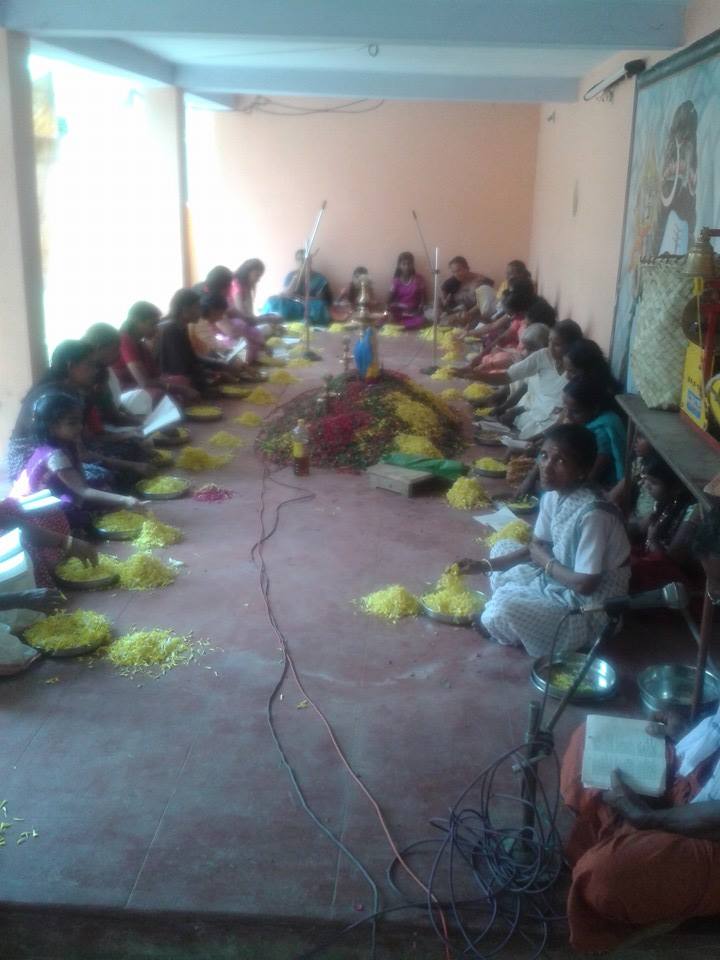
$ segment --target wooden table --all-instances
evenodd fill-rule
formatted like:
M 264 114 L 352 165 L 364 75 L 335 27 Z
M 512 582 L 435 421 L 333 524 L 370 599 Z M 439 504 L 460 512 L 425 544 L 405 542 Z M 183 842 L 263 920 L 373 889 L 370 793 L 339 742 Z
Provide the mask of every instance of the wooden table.
M 682 481 L 698 502 L 703 513 L 712 506 L 712 500 L 704 491 L 705 485 L 720 472 L 720 454 L 675 412 L 650 409 L 638 395 L 619 395 L 616 400 L 629 417 L 625 476 L 629 495 L 630 467 L 635 436 L 638 431 L 644 435 L 655 451 Z M 696 638 L 698 643 L 697 673 L 690 716 L 695 716 L 701 698 L 713 622 L 713 606 L 705 590 L 701 620 Z

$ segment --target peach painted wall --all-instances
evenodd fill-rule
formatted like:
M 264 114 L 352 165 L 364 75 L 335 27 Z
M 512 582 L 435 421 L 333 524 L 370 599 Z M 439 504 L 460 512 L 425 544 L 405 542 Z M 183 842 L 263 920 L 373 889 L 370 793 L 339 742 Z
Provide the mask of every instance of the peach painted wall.
M 508 259 L 528 256 L 532 213 L 538 113 L 538 106 L 420 102 L 389 102 L 373 112 L 353 116 L 325 114 L 290 118 L 238 112 L 217 114 L 188 111 L 190 199 L 196 265 L 201 274 L 218 262 L 234 268 L 246 257 L 259 256 L 268 268 L 258 294 L 259 302 L 279 288 L 283 275 L 291 268 L 294 250 L 302 245 L 323 199 L 328 207 L 318 235 L 316 267 L 326 274 L 336 292 L 357 264 L 370 268 L 377 294 L 386 293 L 399 251 L 413 250 L 418 264 L 427 273 L 411 210 L 418 211 L 429 246 L 439 245 L 442 269 L 453 254 L 465 254 L 473 267 L 499 279 Z
M 603 347 L 609 346 L 612 330 L 616 280 L 620 252 L 633 113 L 634 83 L 625 82 L 616 87 L 612 102 L 598 101 L 543 105 L 540 116 L 535 197 L 530 262 L 537 274 L 541 293 L 558 306 L 561 313 L 577 320 Z M 720 4 L 715 0 L 695 0 L 688 8 L 686 20 L 686 40 L 689 44 L 720 28 Z M 649 66 L 668 55 L 629 50 L 605 62 L 581 80 L 580 94 L 628 60 L 644 56 Z

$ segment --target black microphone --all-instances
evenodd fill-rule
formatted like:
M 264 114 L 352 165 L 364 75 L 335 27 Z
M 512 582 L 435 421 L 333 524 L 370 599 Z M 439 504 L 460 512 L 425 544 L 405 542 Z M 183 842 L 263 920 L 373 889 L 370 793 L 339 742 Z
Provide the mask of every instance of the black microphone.
M 659 607 L 678 610 L 683 609 L 687 606 L 688 598 L 685 587 L 681 583 L 675 582 L 668 584 L 661 588 L 632 595 L 619 596 L 610 598 L 599 604 L 584 606 L 571 611 L 575 614 L 582 614 L 600 612 L 615 616 L 626 610 L 646 609 Z

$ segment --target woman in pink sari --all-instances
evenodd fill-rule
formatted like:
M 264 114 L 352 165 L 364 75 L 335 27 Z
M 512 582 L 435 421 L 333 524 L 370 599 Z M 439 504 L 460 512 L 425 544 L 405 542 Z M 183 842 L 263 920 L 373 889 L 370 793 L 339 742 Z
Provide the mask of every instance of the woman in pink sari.
M 408 330 L 413 330 L 422 327 L 426 322 L 423 310 L 425 303 L 425 285 L 423 277 L 416 272 L 413 253 L 403 251 L 398 258 L 389 297 L 388 308 L 392 321 L 402 325 Z

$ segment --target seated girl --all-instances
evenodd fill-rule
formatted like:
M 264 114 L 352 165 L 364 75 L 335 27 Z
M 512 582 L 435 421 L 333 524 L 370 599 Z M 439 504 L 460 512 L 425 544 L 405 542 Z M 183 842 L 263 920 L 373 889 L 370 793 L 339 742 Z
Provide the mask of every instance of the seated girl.
M 540 476 L 543 495 L 531 542 L 528 547 L 507 539 L 493 545 L 489 559 L 459 561 L 464 573 L 487 573 L 493 593 L 480 618 L 481 632 L 503 645 L 522 646 L 534 658 L 550 654 L 554 641 L 557 653 L 578 649 L 594 639 L 608 620 L 603 612 L 571 617 L 566 614 L 585 605 L 596 605 L 613 596 L 628 593 L 630 547 L 620 511 L 599 495 L 588 478 L 598 455 L 594 435 L 582 425 L 564 424 L 548 429 L 539 456 Z
M 86 564 L 97 565 L 97 552 L 94 546 L 84 540 L 72 536 L 69 524 L 65 514 L 61 509 L 50 508 L 27 514 L 18 503 L 9 498 L 0 502 L 0 537 L 19 527 L 22 533 L 22 545 L 31 559 L 35 585 L 42 587 L 51 587 L 55 585 L 53 570 L 64 557 L 76 557 Z
M 181 399 L 188 399 L 186 385 L 171 376 L 162 376 L 154 357 L 153 346 L 161 316 L 161 309 L 150 303 L 140 300 L 130 308 L 126 319 L 120 329 L 120 345 L 119 356 L 112 368 L 119 381 L 121 389 L 127 394 L 135 390 L 147 391 L 155 405 L 166 393 Z
M 270 297 L 260 310 L 262 316 L 275 315 L 287 320 L 302 321 L 305 314 L 305 297 L 307 289 L 308 303 L 308 313 L 310 324 L 317 326 L 327 326 L 330 322 L 329 307 L 332 303 L 332 296 L 327 278 L 322 274 L 312 269 L 312 258 L 308 256 L 307 263 L 304 249 L 298 249 L 295 255 L 296 269 L 287 274 L 283 282 L 283 289 L 280 295 Z
M 20 409 L 11 436 L 8 451 L 8 470 L 10 479 L 14 480 L 36 447 L 33 432 L 33 413 L 35 402 L 43 395 L 54 390 L 72 394 L 84 401 L 93 385 L 97 376 L 97 366 L 92 345 L 79 340 L 64 340 L 53 351 L 49 368 L 37 384 L 30 389 L 21 402 Z
M 230 298 L 230 308 L 219 325 L 224 332 L 235 339 L 243 336 L 248 342 L 247 363 L 256 363 L 261 353 L 268 352 L 267 339 L 274 335 L 282 333 L 279 317 L 269 314 L 261 319 L 256 316 L 254 303 L 256 288 L 265 271 L 265 265 L 261 260 L 254 258 L 245 261 L 236 271 Z
M 589 476 L 589 480 L 608 490 L 614 487 L 623 476 L 626 444 L 626 432 L 624 424 L 613 408 L 612 399 L 607 390 L 607 384 L 583 376 L 572 378 L 563 391 L 565 422 L 584 425 L 594 434 L 597 445 L 598 455 Z
M 423 277 L 416 272 L 414 257 L 412 253 L 406 251 L 399 254 L 388 300 L 388 309 L 391 321 L 402 326 L 408 330 L 418 329 L 425 324 L 424 308 L 425 304 L 425 283 Z
M 172 377 L 175 382 L 183 383 L 186 399 L 196 401 L 218 377 L 218 370 L 222 365 L 200 357 L 193 349 L 188 328 L 200 319 L 201 311 L 201 295 L 192 289 L 180 289 L 174 295 L 171 301 L 168 316 L 159 326 L 155 347 L 155 357 L 162 376 Z
M 562 418 L 564 422 L 583 425 L 594 434 L 598 452 L 588 480 L 607 492 L 609 501 L 614 502 L 611 493 L 623 476 L 626 444 L 626 431 L 623 422 L 613 408 L 613 397 L 608 393 L 606 383 L 591 380 L 583 375 L 570 380 L 563 390 L 563 409 Z M 539 471 L 537 464 L 524 479 L 517 492 L 518 496 L 523 497 L 535 492 L 539 478 Z
M 583 338 L 574 344 L 565 356 L 565 368 L 569 379 L 582 376 L 604 385 L 609 395 L 614 397 L 620 390 L 620 385 L 611 372 L 610 366 L 601 348 L 594 340 Z
M 200 303 L 200 318 L 188 326 L 188 331 L 193 350 L 203 363 L 216 366 L 219 375 L 233 379 L 257 379 L 258 374 L 250 370 L 249 365 L 251 356 L 257 360 L 265 342 L 261 335 L 259 342 L 252 342 L 239 331 L 247 328 L 251 333 L 255 330 L 238 317 L 229 318 L 226 298 L 219 294 L 203 294 Z M 236 346 L 240 345 L 241 338 L 246 347 L 240 353 L 227 359 Z M 228 333 L 231 329 L 235 331 L 237 337 Z
M 61 500 L 71 529 L 88 530 L 90 518 L 87 510 L 92 507 L 133 509 L 139 506 L 139 500 L 132 496 L 126 496 L 93 487 L 87 481 L 83 465 L 84 451 L 81 441 L 83 426 L 83 403 L 77 396 L 55 391 L 42 396 L 35 404 L 33 421 L 35 449 L 10 491 L 11 499 L 19 499 L 47 488 Z
M 697 582 L 699 572 L 690 549 L 699 519 L 699 510 L 692 496 L 675 474 L 659 456 L 654 453 L 643 459 L 643 484 L 655 503 L 650 514 L 630 524 L 630 533 L 633 544 L 631 560 L 631 588 L 633 592 L 654 589 L 678 580 L 691 587 Z

